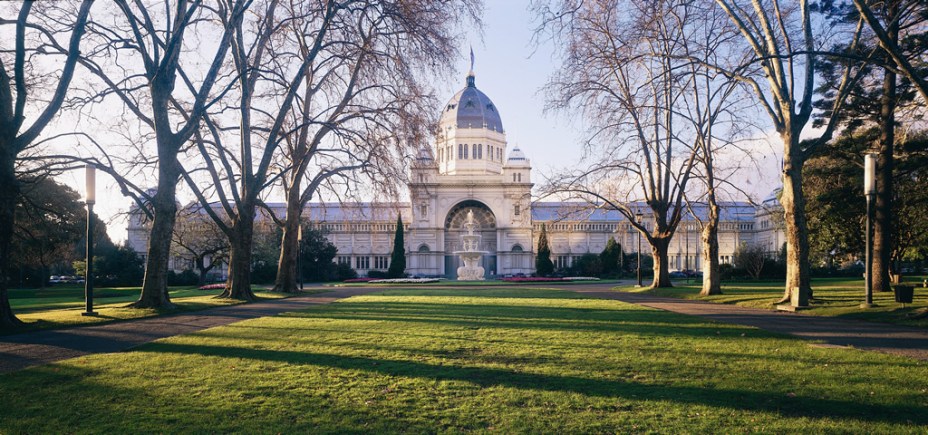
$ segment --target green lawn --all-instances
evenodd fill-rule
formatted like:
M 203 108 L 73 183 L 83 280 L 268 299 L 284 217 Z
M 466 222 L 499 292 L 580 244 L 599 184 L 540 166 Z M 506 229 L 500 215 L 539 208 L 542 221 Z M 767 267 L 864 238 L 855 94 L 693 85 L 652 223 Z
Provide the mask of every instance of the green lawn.
M 866 310 L 859 307 L 864 298 L 864 281 L 856 279 L 820 278 L 813 280 L 812 285 L 815 298 L 810 304 L 811 308 L 801 312 L 807 314 L 839 317 L 923 327 L 928 327 L 928 317 L 912 318 L 928 310 L 928 290 L 915 283 L 913 278 L 909 285 L 915 285 L 914 303 L 904 306 L 895 302 L 893 292 L 874 293 L 874 302 L 877 306 Z M 688 284 L 683 280 L 674 282 L 675 287 L 655 289 L 626 286 L 616 287 L 621 291 L 646 293 L 661 296 L 700 300 L 758 308 L 773 309 L 775 302 L 782 297 L 784 290 L 784 282 L 766 281 L 749 281 L 723 282 L 722 287 L 723 294 L 705 297 L 699 295 L 702 283 L 695 282 Z
M 856 350 L 813 347 L 806 341 L 607 300 L 587 299 L 568 291 L 508 287 L 498 288 L 391 290 L 275 317 L 256 319 L 159 341 L 128 352 L 85 357 L 0 376 L 0 433 L 244 432 L 249 433 L 446 433 L 467 432 L 574 433 L 607 432 L 924 433 L 928 418 L 928 362 Z
M 177 306 L 177 310 L 132 309 L 125 306 L 139 298 L 140 287 L 96 289 L 94 293 L 94 309 L 99 315 L 94 317 L 82 316 L 85 304 L 83 287 L 73 286 L 56 286 L 42 289 L 13 289 L 9 292 L 11 305 L 18 318 L 27 323 L 23 328 L 2 332 L 8 334 L 40 329 L 50 329 L 148 317 L 184 311 L 191 311 L 241 303 L 241 301 L 215 298 L 222 290 L 200 290 L 194 287 L 171 287 L 170 292 L 172 300 Z M 269 292 L 256 292 L 257 297 L 270 299 L 281 298 L 289 295 Z
M 497 280 L 473 281 L 467 281 L 447 280 L 434 283 L 421 284 L 421 285 L 431 287 L 441 286 L 444 287 L 505 287 L 544 286 L 581 285 L 594 283 L 599 284 L 607 284 L 614 283 L 618 284 L 621 280 L 613 279 L 604 279 L 595 281 L 562 281 L 540 282 L 531 283 L 529 282 L 513 282 Z M 382 287 L 386 286 L 405 287 L 414 287 L 420 284 L 408 284 L 372 283 L 358 282 L 350 283 L 338 282 L 324 285 L 336 287 Z

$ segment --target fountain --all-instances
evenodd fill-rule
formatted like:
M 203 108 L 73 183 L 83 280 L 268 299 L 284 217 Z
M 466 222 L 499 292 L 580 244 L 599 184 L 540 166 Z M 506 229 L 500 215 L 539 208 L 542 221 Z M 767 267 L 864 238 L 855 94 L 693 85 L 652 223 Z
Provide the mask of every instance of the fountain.
M 467 233 L 462 236 L 463 250 L 453 252 L 460 257 L 464 265 L 457 269 L 457 280 L 484 280 L 485 269 L 479 265 L 482 255 L 487 252 L 478 250 L 481 236 L 474 234 L 475 225 L 473 215 L 473 210 L 468 210 L 466 222 L 463 225 Z

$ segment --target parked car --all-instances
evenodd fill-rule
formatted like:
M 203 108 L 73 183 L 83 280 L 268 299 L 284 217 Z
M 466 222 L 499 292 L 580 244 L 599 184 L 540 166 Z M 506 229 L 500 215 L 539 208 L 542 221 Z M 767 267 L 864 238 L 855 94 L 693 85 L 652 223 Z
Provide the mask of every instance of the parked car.
M 687 278 L 687 275 L 682 271 L 674 271 L 669 273 L 670 278 Z

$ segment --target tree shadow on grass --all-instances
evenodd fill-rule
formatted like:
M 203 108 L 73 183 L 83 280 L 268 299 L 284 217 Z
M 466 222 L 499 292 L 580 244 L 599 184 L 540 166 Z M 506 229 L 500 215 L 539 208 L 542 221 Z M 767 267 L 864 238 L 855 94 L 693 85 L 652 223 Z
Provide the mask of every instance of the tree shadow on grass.
M 745 411 L 774 413 L 786 417 L 815 419 L 831 418 L 902 424 L 928 425 L 928 415 L 922 407 L 907 405 L 889 405 L 810 397 L 785 397 L 783 393 L 774 391 L 766 392 L 648 384 L 608 379 L 590 379 L 581 377 L 537 374 L 501 369 L 434 365 L 411 361 L 400 361 L 329 354 L 272 350 L 260 350 L 237 347 L 190 345 L 161 342 L 138 348 L 139 352 L 190 354 L 267 361 L 359 371 L 384 375 L 427 379 L 439 381 L 464 381 L 483 387 L 508 387 L 527 390 L 574 393 L 593 397 L 616 398 L 628 400 L 651 400 L 710 406 Z

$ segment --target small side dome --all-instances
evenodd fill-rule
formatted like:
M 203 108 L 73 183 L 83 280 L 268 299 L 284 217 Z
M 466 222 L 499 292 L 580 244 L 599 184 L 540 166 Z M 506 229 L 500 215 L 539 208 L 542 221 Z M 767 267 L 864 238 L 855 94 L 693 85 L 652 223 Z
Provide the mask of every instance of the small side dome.
M 510 166 L 528 166 L 529 162 L 527 158 L 517 144 L 508 154 L 507 163 Z
M 417 157 L 417 160 L 422 161 L 430 161 L 434 160 L 432 154 L 431 149 L 428 147 L 421 147 L 419 150 Z

